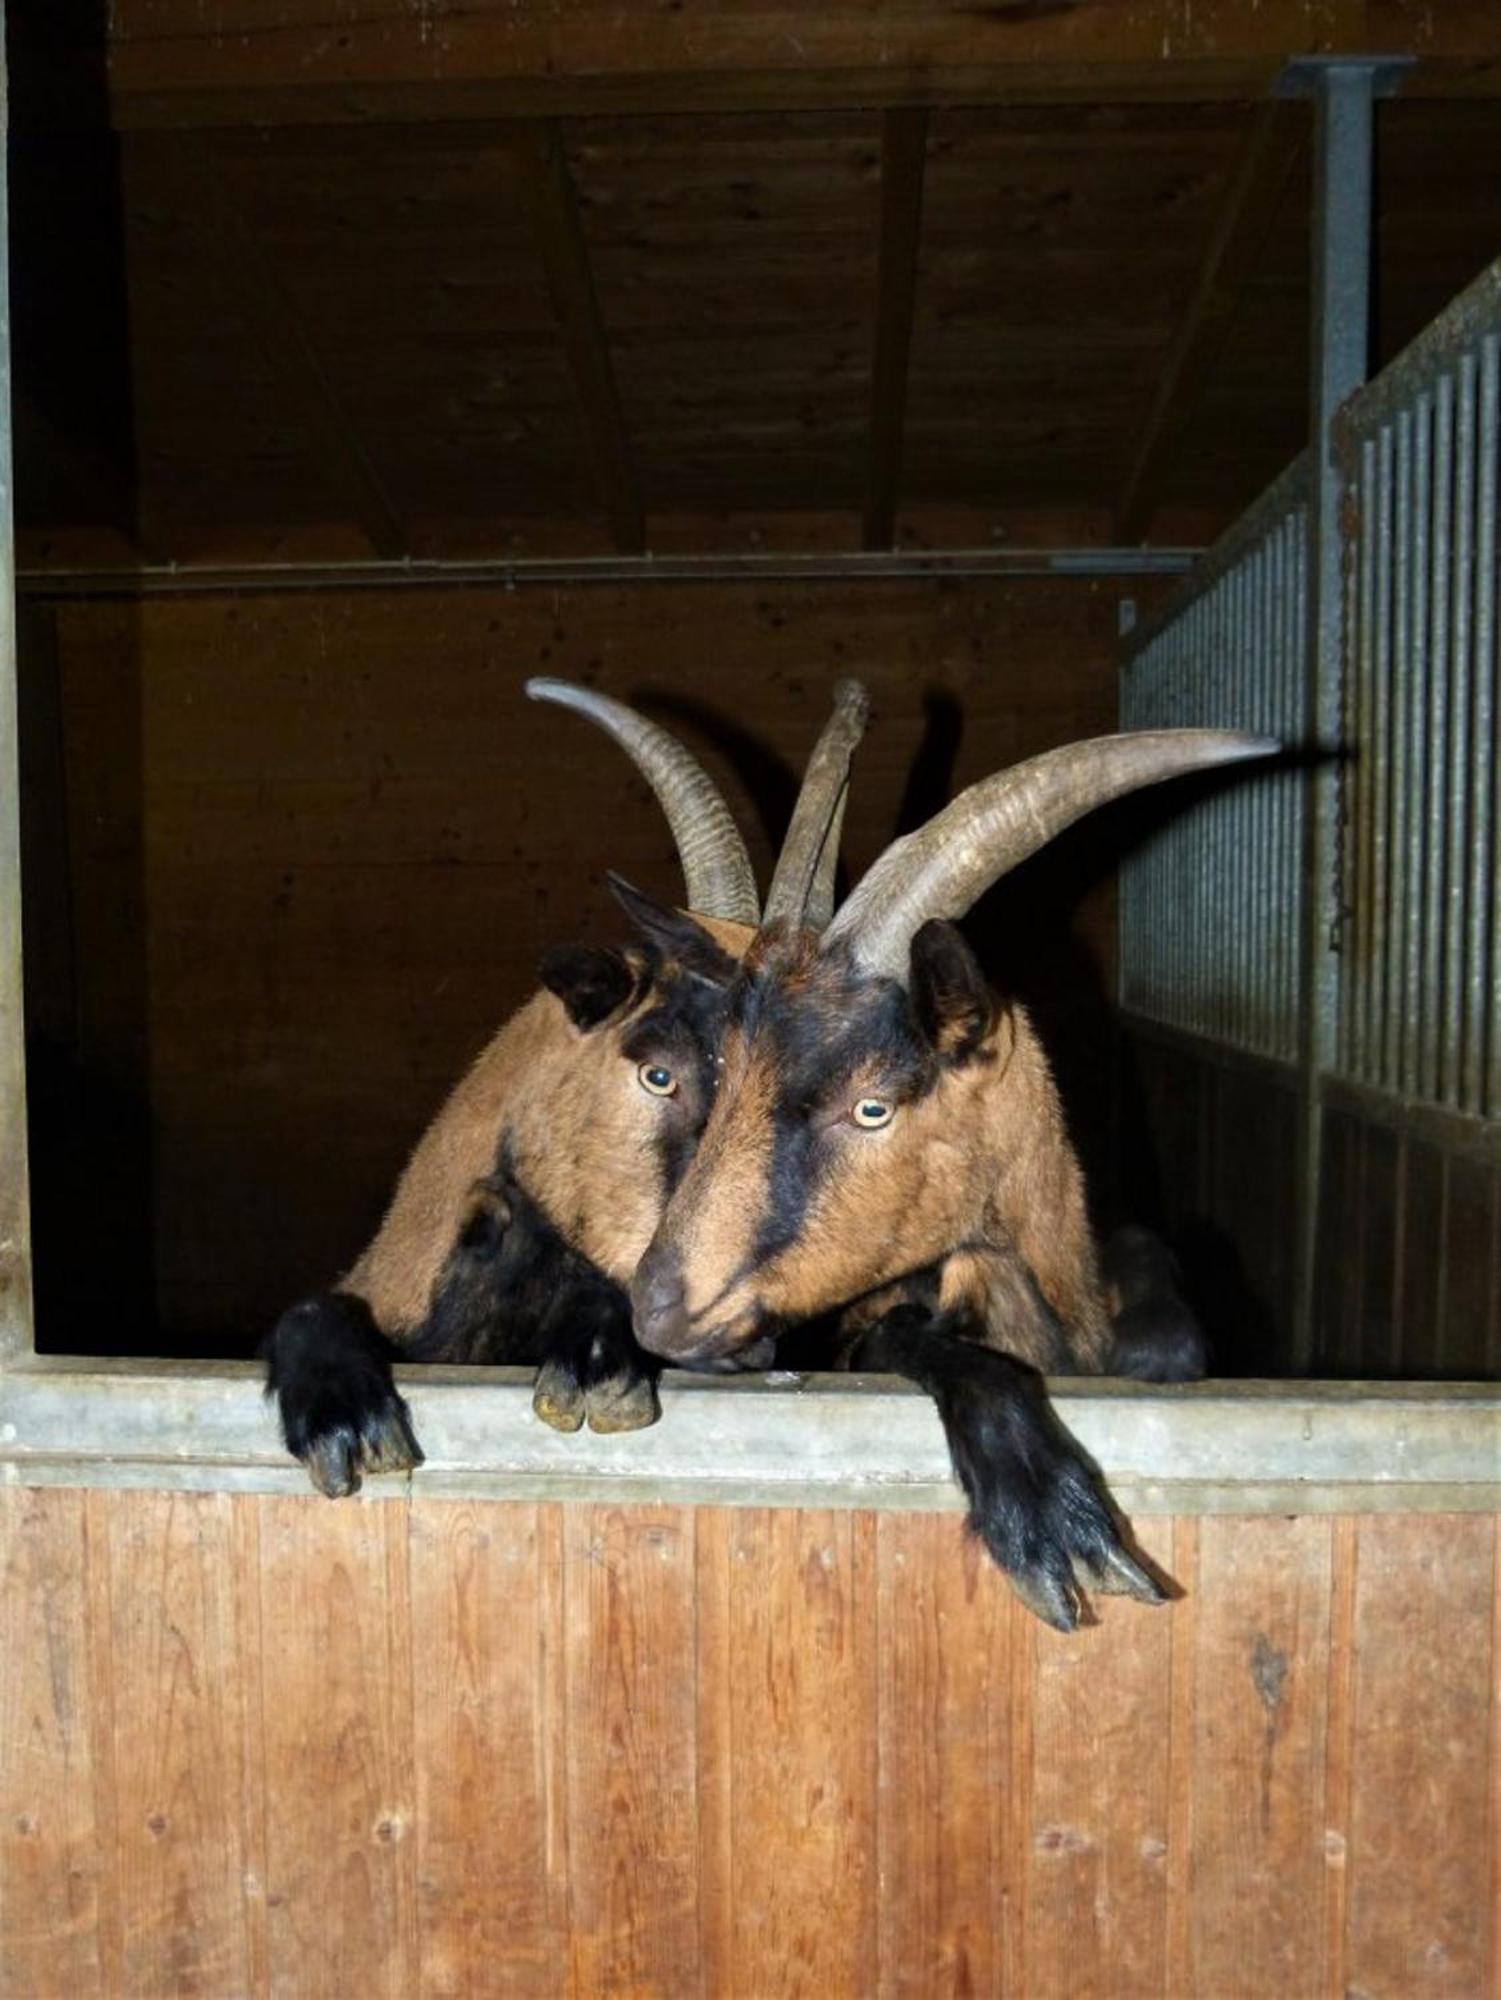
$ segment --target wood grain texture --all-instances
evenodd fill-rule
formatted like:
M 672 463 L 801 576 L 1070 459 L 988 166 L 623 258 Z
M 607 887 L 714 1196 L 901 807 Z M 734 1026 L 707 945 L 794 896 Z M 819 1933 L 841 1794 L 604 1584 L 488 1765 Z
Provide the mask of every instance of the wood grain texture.
M 568 1969 L 553 1923 L 548 1878 L 547 1807 L 556 1775 L 548 1766 L 549 1718 L 562 1692 L 547 1676 L 543 1544 L 539 1539 L 538 1509 L 522 1505 L 471 1505 L 421 1502 L 411 1512 L 413 1688 L 442 1698 L 413 1699 L 417 1815 L 415 1827 L 422 1992 L 436 2000 L 453 2000 L 499 1982 L 520 2000 L 566 1992 Z
M 1493 1819 L 1488 1750 L 1496 1666 L 1492 1651 L 1496 1532 L 1492 1520 L 1437 1517 L 1424 1523 L 1400 1516 L 1361 1526 L 1354 1634 L 1355 1703 L 1346 1978 L 1350 1994 L 1361 1997 L 1395 1993 L 1465 2000 L 1494 1989 Z
M 83 1495 L 0 1488 L 0 1787 L 0 1988 L 13 2000 L 45 2000 L 60 1987 L 81 1994 L 101 1990 L 99 1876 L 110 1859 L 99 1838 L 93 1787 L 97 1716 L 91 1697 L 88 1642 L 89 1613 Z
M 332 1505 L 316 1499 L 0 1491 L 0 1971 L 7 2000 L 71 2000 L 97 1994 L 491 1996 L 877 1997 L 1017 1993 L 1034 2000 L 1473 2000 L 1494 1990 L 1498 1826 L 1496 1523 L 1482 1516 L 1138 1521 L 1141 1540 L 1184 1593 L 1165 1612 L 1107 1599 L 1096 1626 L 1064 1639 L 1031 1621 L 952 1517 L 438 1501 Z
M 1195 1629 L 1193 1960 L 1196 1990 L 1208 1994 L 1241 1992 L 1292 1995 L 1309 1989 L 1322 1947 L 1322 1903 L 1316 1891 L 1326 1865 L 1326 1694 L 1329 1676 L 1330 1523 L 1316 1520 L 1210 1521 L 1201 1523 Z
M 1030 1809 L 1021 1864 L 1026 1870 L 1026 1957 L 1021 1991 L 1044 2000 L 1132 2000 L 1165 1991 L 1169 1816 L 1170 1651 L 1176 1614 L 1106 1597 L 1096 1606 L 1100 1624 L 1059 1636 L 1023 1615 L 1018 1629 L 1029 1659 L 1032 1688 Z M 1159 1524 L 1145 1524 L 1150 1547 L 1170 1570 L 1173 1555 Z
M 260 1502 L 263 1738 L 266 1758 L 270 1993 L 286 2000 L 347 1994 L 352 1989 L 404 2000 L 418 1985 L 415 1881 L 411 1878 L 416 1804 L 409 1767 L 414 1706 L 409 1661 L 411 1611 L 406 1572 L 406 1512 L 402 1505 L 336 1507 L 313 1497 Z
M 695 1513 L 669 1508 L 577 1507 L 564 1514 L 568 1648 L 564 1708 L 567 1743 L 571 1955 L 575 1992 L 630 1993 L 672 2000 L 699 1987 L 699 1830 L 696 1808 Z
M 118 1992 L 145 2000 L 164 1992 L 212 1999 L 252 1987 L 247 1889 L 263 1867 L 262 1856 L 244 1850 L 243 1749 L 246 1684 L 258 1661 L 238 1643 L 233 1503 L 227 1495 L 124 1493 L 89 1496 L 92 1547 L 107 1555 L 108 1596 L 96 1608 L 108 1621 L 115 1828 L 114 1874 L 122 1917 Z
M 876 1985 L 875 1743 L 873 1731 L 848 1729 L 848 1718 L 876 1712 L 874 1626 L 868 1583 L 875 1522 L 867 1515 L 747 1510 L 732 1517 L 729 1537 L 733 1892 L 730 1996 L 751 2000 L 772 1992 L 792 2000 L 862 2000 Z
M 994 1802 L 1006 1794 L 1011 1750 L 1006 1678 L 1009 1598 L 975 1538 L 958 1534 L 952 1517 L 888 1515 L 876 1519 L 879 1950 L 879 1993 L 883 2000 L 924 2000 L 936 1993 L 987 1993 L 997 1989 L 1000 1973 L 996 1924 L 1001 1884 Z

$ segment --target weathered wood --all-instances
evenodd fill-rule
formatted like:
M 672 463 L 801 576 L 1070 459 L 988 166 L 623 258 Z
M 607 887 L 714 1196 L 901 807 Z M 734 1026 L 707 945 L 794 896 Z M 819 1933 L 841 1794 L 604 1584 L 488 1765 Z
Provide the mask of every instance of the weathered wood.
M 546 1758 L 550 1720 L 566 1696 L 549 1655 L 538 1509 L 524 1505 L 421 1502 L 411 1509 L 413 1688 L 441 1695 L 414 1704 L 417 1821 L 415 1827 L 422 1992 L 436 2000 L 458 2000 L 499 1980 L 519 2000 L 538 2000 L 567 1991 L 567 1965 L 553 1924 L 549 1893 L 548 1796 L 555 1777 Z
M 700 1987 L 696 1712 L 700 1703 L 695 1660 L 695 1515 L 671 1508 L 577 1507 L 565 1512 L 567 1671 L 562 1694 L 568 1753 L 569 1950 L 575 1990 L 581 1995 L 622 1992 L 673 2000 Z
M 0 1679 L 0 1989 L 17 2000 L 35 2000 L 60 1990 L 81 1993 L 104 1991 L 100 1958 L 100 1880 L 113 1858 L 100 1839 L 94 1789 L 98 1712 L 91 1698 L 88 1642 L 89 1604 L 82 1493 L 43 1494 L 0 1486 L 0 1653 L 6 1664 Z
M 746 103 L 823 108 L 831 102 L 982 101 L 998 93 L 1042 97 L 1087 93 L 1099 101 L 1122 101 L 1137 93 L 1261 98 L 1287 55 L 1383 50 L 1395 34 L 1382 0 L 1343 4 L 1334 15 L 1311 0 L 1271 0 L 1249 12 L 1235 0 L 1208 0 L 1187 15 L 1170 0 L 1124 9 L 968 8 L 955 4 L 878 17 L 856 4 L 803 10 L 766 6 L 693 16 L 615 13 L 592 5 L 539 15 L 485 4 L 445 22 L 441 38 L 372 4 L 350 10 L 333 37 L 313 0 L 282 8 L 273 24 L 245 0 L 223 0 L 207 15 L 188 0 L 138 1 L 112 16 L 111 81 L 117 118 L 250 119 L 369 115 L 377 103 L 425 116 L 503 112 L 604 109 L 717 110 Z M 1489 88 L 1495 41 L 1484 0 L 1437 10 L 1401 9 L 1395 39 L 1427 60 L 1459 69 L 1467 88 Z
M 1223 2000 L 1230 1994 L 1481 1995 L 1495 1977 L 1495 1524 L 1493 1518 L 1138 1522 L 1185 1594 L 1165 1613 L 1107 1599 L 1098 1626 L 1065 1640 L 1035 1625 L 954 1521 L 847 1514 L 423 1501 L 415 1506 L 1 1489 L 0 1970 L 8 2000 L 82 1993 L 312 1995 L 361 1989 L 428 1997 L 481 1992 L 870 1995 L 990 1992 Z
M 1494 1825 L 1487 1745 L 1496 1669 L 1488 1611 L 1495 1587 L 1495 1526 L 1487 1521 L 1416 1524 L 1406 1520 L 1361 1527 L 1354 1639 L 1355 1721 L 1346 1975 L 1351 1992 L 1411 1992 L 1461 2000 L 1492 1990 L 1497 1909 L 1492 1897 Z
M 410 1759 L 414 1711 L 410 1674 L 411 1606 L 407 1575 L 405 1509 L 334 1508 L 316 1497 L 239 1501 L 259 1511 L 261 1571 L 261 1694 L 267 1779 L 267 1883 L 269 1910 L 269 1991 L 280 2000 L 360 1991 L 405 2000 L 418 1988 L 414 1834 L 416 1803 Z
M 601 501 L 612 525 L 616 548 L 626 552 L 639 551 L 646 545 L 642 502 L 615 381 L 608 334 L 601 314 L 561 134 L 555 120 L 522 127 L 514 143 L 524 198 L 531 216 L 538 252 L 545 268 L 562 344 L 569 363 Z
M 1116 514 L 1119 537 L 1124 543 L 1138 539 L 1149 525 L 1160 495 L 1167 462 L 1193 417 L 1207 379 L 1217 363 L 1245 287 L 1255 267 L 1307 141 L 1307 112 L 1304 106 L 1282 101 L 1261 106 L 1253 112 L 1231 169 L 1209 241 L 1200 260 L 1197 283 L 1183 311 L 1176 336 L 1158 372 L 1156 389 L 1135 445 Z
M 987 1912 L 994 1908 L 1002 1862 L 994 1837 L 996 1804 L 1011 1764 L 1006 1690 L 1008 1599 L 975 1537 L 958 1538 L 951 1520 L 892 1515 L 878 1521 L 876 1551 L 878 1705 L 875 1720 L 878 1760 L 879 1994 L 882 2000 L 927 2000 L 935 1993 L 990 1993 L 1000 1988 L 998 1942 Z
M 1066 1636 L 1053 1634 L 1023 1615 L 1020 1626 L 1032 1683 L 1030 1811 L 1025 1821 L 1025 1972 L 1017 1991 L 1046 2000 L 1134 2000 L 1166 1991 L 1166 1910 L 1169 1821 L 1169 1723 L 1171 1616 L 1104 1597 L 1095 1606 L 1103 1624 Z M 1145 1545 L 1170 1570 L 1173 1553 L 1164 1523 L 1146 1522 Z M 1109 1670 L 1093 1642 L 1109 1625 Z
M 876 1744 L 873 1730 L 849 1731 L 845 1718 L 876 1713 L 873 1604 L 867 1587 L 874 1524 L 868 1517 L 820 1513 L 789 1514 L 756 1510 L 737 1514 L 729 1526 L 729 1592 L 733 1894 L 730 1995 L 745 2000 L 771 1992 L 796 2000 L 858 2000 L 876 1990 Z
M 1325 1705 L 1329 1674 L 1330 1523 L 1305 1519 L 1257 1522 L 1254 1532 L 1239 1533 L 1218 1520 L 1200 1524 L 1197 1596 L 1193 1614 L 1196 1646 L 1194 1867 L 1192 1901 L 1195 1992 L 1290 1994 L 1313 1990 L 1309 1975 L 1324 1945 L 1319 1884 L 1328 1863 L 1325 1840 Z
M 95 1615 L 107 1622 L 110 1681 L 108 1712 L 113 1741 L 115 1832 L 113 1869 L 122 1918 L 119 1993 L 151 2000 L 164 1993 L 204 1998 L 252 1989 L 248 1904 L 264 1871 L 264 1854 L 244 1849 L 244 1731 L 247 1688 L 258 1699 L 257 1654 L 242 1646 L 236 1620 L 237 1571 L 232 1499 L 227 1495 L 96 1495 L 90 1502 L 91 1561 L 97 1556 L 107 1571 L 107 1593 L 94 1600 Z
M 890 548 L 894 540 L 900 490 L 909 365 L 917 281 L 924 178 L 929 120 L 925 109 L 886 111 L 882 121 L 880 239 L 870 402 L 870 458 L 863 523 L 863 543 L 866 549 Z

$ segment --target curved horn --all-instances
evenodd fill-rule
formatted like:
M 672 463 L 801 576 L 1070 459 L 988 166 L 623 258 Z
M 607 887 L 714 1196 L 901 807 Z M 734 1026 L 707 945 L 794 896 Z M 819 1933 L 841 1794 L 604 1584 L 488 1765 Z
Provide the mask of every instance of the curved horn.
M 907 981 L 911 938 L 925 920 L 961 917 L 991 885 L 1090 810 L 1131 791 L 1186 772 L 1278 752 L 1277 740 L 1235 731 L 1182 729 L 1136 732 L 1096 738 L 1049 751 L 973 785 L 919 829 L 892 844 L 865 875 L 826 933 L 827 943 L 844 940 L 863 968 Z
M 676 843 L 685 879 L 687 907 L 698 914 L 754 926 L 759 923 L 759 902 L 752 867 L 744 842 L 716 785 L 694 757 L 667 732 L 620 702 L 571 682 L 533 677 L 524 684 L 528 697 L 573 709 L 601 727 L 625 750 L 662 804 Z
M 808 760 L 803 781 L 768 894 L 763 923 L 777 921 L 823 929 L 832 914 L 834 880 L 852 757 L 868 723 L 870 704 L 867 689 L 856 679 L 843 679 L 833 689 L 833 711 Z

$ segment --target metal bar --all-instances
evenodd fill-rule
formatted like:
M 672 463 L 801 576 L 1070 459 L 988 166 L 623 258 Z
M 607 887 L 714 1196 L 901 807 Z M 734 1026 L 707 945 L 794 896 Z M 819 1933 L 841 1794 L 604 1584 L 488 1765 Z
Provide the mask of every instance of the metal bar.
M 1471 781 L 1475 815 L 1472 833 L 1470 906 L 1473 1088 L 1465 1107 L 1488 1116 L 1501 1115 L 1501 1032 L 1496 1019 L 1501 1005 L 1501 926 L 1496 913 L 1498 829 L 1501 824 L 1501 772 L 1497 738 L 1498 636 L 1496 606 L 1498 467 L 1501 441 L 1501 338 L 1493 331 L 1481 350 L 1478 444 L 1474 706 L 1471 745 Z
M 1367 1076 L 1373 1084 L 1383 1079 L 1387 1015 L 1387 924 L 1390 866 L 1391 751 L 1395 727 L 1391 651 L 1392 561 L 1392 501 L 1394 485 L 1394 443 L 1390 426 L 1382 426 L 1377 443 L 1377 474 L 1375 508 L 1375 670 L 1374 699 L 1375 726 L 1370 762 L 1373 828 L 1373 892 L 1369 911 L 1370 939 L 1367 966 L 1370 1063 Z
M 1410 637 L 1410 546 L 1412 499 L 1412 413 L 1404 409 L 1395 418 L 1395 486 L 1392 549 L 1393 593 L 1393 700 L 1394 722 L 1389 811 L 1391 831 L 1388 926 L 1390 950 L 1385 972 L 1388 1000 L 1382 1079 L 1396 1088 L 1402 1076 L 1405 1023 L 1403 973 L 1409 916 L 1408 825 L 1411 792 L 1410 767 L 1412 732 Z
M 13 488 L 11 454 L 11 386 L 7 160 L 8 90 L 4 53 L 0 48 L 0 1364 L 33 1350 L 23 993 L 14 581 L 13 576 Z
M 1355 765 L 1346 773 L 1351 803 L 1347 824 L 1350 853 L 1348 900 L 1352 920 L 1345 941 L 1344 967 L 1345 1039 L 1341 1066 L 1347 1074 L 1367 1076 L 1369 1059 L 1366 1006 L 1370 979 L 1371 922 L 1370 915 L 1374 876 L 1374 779 L 1370 751 L 1375 728 L 1373 629 L 1375 464 L 1373 445 L 1365 439 L 1361 446 L 1355 507 L 1357 573 L 1353 611 L 1353 668 L 1348 693 L 1349 747 Z
M 1333 455 L 1333 419 L 1340 405 L 1365 379 L 1368 359 L 1373 109 L 1376 64 L 1315 65 L 1315 163 L 1311 292 L 1310 393 L 1311 466 L 1309 528 L 1311 567 L 1304 733 L 1309 748 L 1335 749 L 1340 725 L 1341 605 L 1338 472 Z M 1337 1022 L 1336 883 L 1334 879 L 1336 797 L 1332 769 L 1313 764 L 1305 793 L 1300 1043 L 1300 1086 L 1293 1342 L 1295 1364 L 1308 1368 L 1315 1346 L 1315 1275 L 1319 1222 L 1322 1074 L 1330 1064 Z
M 1423 892 L 1423 939 L 1419 981 L 1421 993 L 1419 1091 L 1427 1099 L 1439 1098 L 1442 1057 L 1442 951 L 1446 929 L 1445 888 L 1445 815 L 1460 803 L 1445 792 L 1451 717 L 1451 684 L 1448 642 L 1449 576 L 1451 561 L 1453 482 L 1453 377 L 1447 374 L 1438 380 L 1432 403 L 1431 541 L 1425 574 L 1429 629 L 1429 715 L 1426 764 L 1425 877 Z
M 1447 781 L 1447 888 L 1444 943 L 1441 1102 L 1458 1109 L 1464 1097 L 1464 980 L 1467 931 L 1465 893 L 1470 806 L 1467 797 L 1466 770 L 1471 727 L 1473 570 L 1477 373 L 1474 353 L 1459 356 L 1456 386 L 1454 528 L 1450 590 L 1450 697 L 1453 720 Z
M 590 583 L 768 581 L 985 577 L 1182 575 L 1193 567 L 1197 552 L 1190 549 L 1080 548 L 860 551 L 725 551 L 708 554 L 652 554 L 579 557 L 240 565 L 22 571 L 16 581 L 23 594 L 40 598 L 125 597 L 233 594 L 273 591 L 499 584 L 509 587 Z

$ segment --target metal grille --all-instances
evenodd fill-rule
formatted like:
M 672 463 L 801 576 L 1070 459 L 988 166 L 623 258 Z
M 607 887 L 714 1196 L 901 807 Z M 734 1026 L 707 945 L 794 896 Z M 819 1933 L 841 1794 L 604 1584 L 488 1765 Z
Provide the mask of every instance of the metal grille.
M 1258 771 L 1219 782 L 1212 796 L 1179 813 L 1129 857 L 1121 873 L 1121 1002 L 1141 1015 L 1289 1062 L 1297 1055 L 1302 948 L 1299 909 L 1305 799 L 1300 773 Z M 1308 640 L 1307 557 L 1308 462 L 1305 453 L 1210 553 L 1160 618 L 1131 638 L 1121 697 L 1122 728 L 1220 726 L 1250 729 L 1294 742 L 1303 735 Z
M 1342 1074 L 1387 1090 L 1476 1115 L 1501 1115 L 1501 926 L 1498 922 L 1497 617 L 1498 366 L 1501 362 L 1501 269 L 1499 262 L 1462 296 L 1373 384 L 1345 405 L 1335 425 L 1335 450 L 1342 477 L 1345 568 L 1344 704 L 1346 759 L 1341 775 L 1341 995 L 1337 1065 Z

